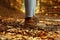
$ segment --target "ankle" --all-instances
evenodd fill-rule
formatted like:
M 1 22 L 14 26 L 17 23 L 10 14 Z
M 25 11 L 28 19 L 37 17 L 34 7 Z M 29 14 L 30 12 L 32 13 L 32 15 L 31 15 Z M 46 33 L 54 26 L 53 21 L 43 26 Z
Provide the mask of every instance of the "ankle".
M 31 20 L 33 18 L 31 17 L 26 17 L 25 20 Z

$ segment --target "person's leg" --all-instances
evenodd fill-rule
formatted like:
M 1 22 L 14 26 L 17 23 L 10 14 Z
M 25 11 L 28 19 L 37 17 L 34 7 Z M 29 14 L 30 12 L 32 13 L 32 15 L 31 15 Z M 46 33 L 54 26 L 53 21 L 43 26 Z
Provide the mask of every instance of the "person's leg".
M 36 0 L 25 0 L 25 7 L 26 17 L 33 17 L 34 15 L 36 4 Z
M 37 0 L 25 0 L 25 13 L 26 11 L 25 18 L 25 24 L 29 24 L 29 25 L 34 23 L 34 20 L 32 19 L 35 13 L 36 1 Z

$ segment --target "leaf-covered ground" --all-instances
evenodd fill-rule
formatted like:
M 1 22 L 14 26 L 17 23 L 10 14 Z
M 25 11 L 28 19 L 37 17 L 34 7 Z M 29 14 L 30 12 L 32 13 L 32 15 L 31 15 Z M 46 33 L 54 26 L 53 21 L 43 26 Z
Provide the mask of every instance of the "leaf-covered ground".
M 59 40 L 60 39 L 60 32 L 59 29 L 58 29 L 59 27 L 56 26 L 56 27 L 53 25 L 53 26 L 49 26 L 48 28 L 47 25 L 43 24 L 38 25 L 39 23 L 37 25 L 34 26 L 28 26 L 27 28 L 23 28 L 23 24 L 24 24 L 24 19 L 19 19 L 19 21 L 16 20 L 16 21 L 14 21 L 8 18 L 8 19 L 3 19 L 2 21 L 0 21 L 0 40 Z M 8 19 L 9 19 L 9 20 Z M 57 29 L 56 29 L 57 28 Z

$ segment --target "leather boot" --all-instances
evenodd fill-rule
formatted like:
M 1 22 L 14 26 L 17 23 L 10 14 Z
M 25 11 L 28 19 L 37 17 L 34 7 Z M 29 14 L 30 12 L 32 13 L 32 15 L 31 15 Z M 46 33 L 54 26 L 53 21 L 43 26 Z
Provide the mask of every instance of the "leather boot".
M 35 21 L 32 19 L 34 18 L 28 17 L 26 19 L 25 17 L 25 22 L 24 26 L 27 27 L 31 27 L 35 25 Z

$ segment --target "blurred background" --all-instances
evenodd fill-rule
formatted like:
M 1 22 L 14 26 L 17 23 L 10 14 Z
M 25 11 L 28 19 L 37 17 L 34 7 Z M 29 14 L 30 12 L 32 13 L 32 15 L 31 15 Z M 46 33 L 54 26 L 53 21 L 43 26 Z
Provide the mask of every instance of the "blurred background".
M 50 15 L 51 17 L 52 15 L 56 16 L 59 14 L 60 14 L 60 0 L 37 0 L 36 10 L 35 13 L 38 14 Z M 3 10 L 4 14 L 3 12 L 4 15 L 5 13 L 8 17 L 9 15 L 6 14 L 9 14 L 8 12 L 4 12 L 4 11 L 8 11 L 8 10 L 13 11 L 17 10 L 23 14 L 24 12 L 25 14 L 25 10 L 23 9 L 25 9 L 24 4 L 24 0 L 0 0 L 0 6 L 3 5 L 3 7 L 0 7 L 0 11 L 1 9 L 0 13 L 0 15 Z M 10 13 L 11 14 L 13 15 L 14 14 Z M 51 15 L 49 14 L 53 14 Z M 5 8 L 4 9 L 4 7 L 5 7 Z M 9 9 L 7 9 L 7 8 L 8 8 Z M 17 13 L 18 15 L 18 12 Z

